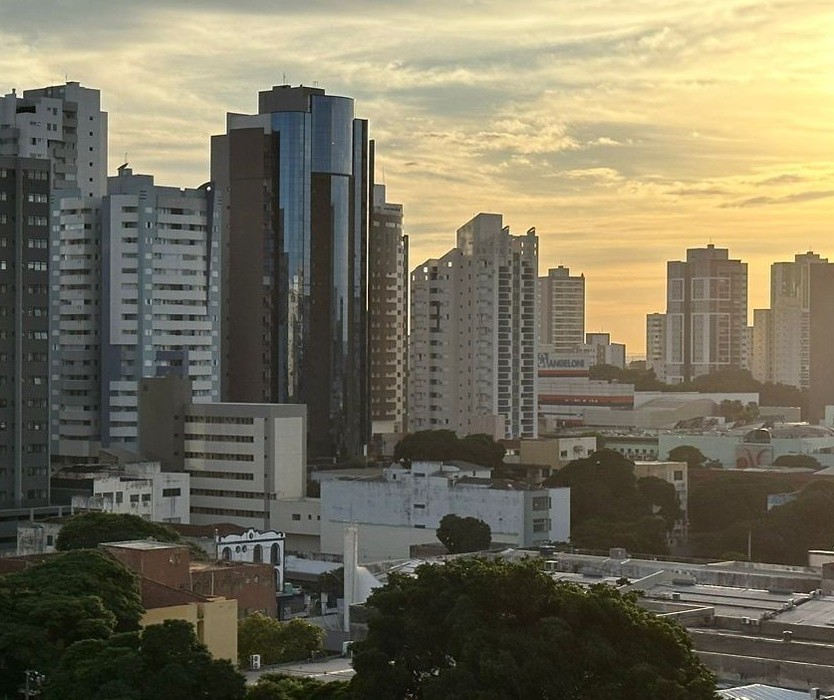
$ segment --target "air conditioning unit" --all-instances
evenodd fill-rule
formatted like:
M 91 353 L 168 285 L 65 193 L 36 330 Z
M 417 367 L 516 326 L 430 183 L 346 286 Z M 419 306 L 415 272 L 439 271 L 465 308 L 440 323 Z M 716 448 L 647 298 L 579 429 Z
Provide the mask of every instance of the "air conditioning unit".
M 253 654 L 249 656 L 249 662 L 251 670 L 259 670 L 261 667 L 261 654 Z

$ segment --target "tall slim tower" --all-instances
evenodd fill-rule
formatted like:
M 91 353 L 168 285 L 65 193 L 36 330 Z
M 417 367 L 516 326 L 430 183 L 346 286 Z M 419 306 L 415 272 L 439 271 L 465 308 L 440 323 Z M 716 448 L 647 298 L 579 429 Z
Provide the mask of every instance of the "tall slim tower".
M 408 287 L 408 237 L 402 233 L 403 205 L 386 202 L 385 185 L 374 185 L 370 235 L 369 240 L 368 287 L 369 352 L 371 417 L 374 434 L 405 431 L 407 384 Z
M 834 345 L 831 338 L 831 330 L 834 326 L 834 263 L 817 263 L 809 267 L 809 368 L 810 372 L 809 391 L 809 421 L 818 422 L 825 418 L 826 406 L 834 406 Z
M 483 432 L 498 438 L 537 437 L 536 368 L 536 288 L 539 240 L 532 228 L 523 236 L 511 235 L 500 214 L 480 214 L 457 230 L 457 246 L 439 259 L 429 259 L 411 272 L 411 327 L 409 357 L 409 430 L 450 429 L 462 435 Z
M 25 90 L 22 97 L 13 92 L 0 99 L 0 153 L 42 159 L 50 170 L 50 298 L 49 307 L 50 345 L 50 427 L 51 457 L 56 460 L 86 458 L 95 452 L 99 443 L 99 405 L 100 201 L 106 189 L 107 138 L 107 113 L 100 109 L 100 91 L 83 87 L 77 81 L 65 84 Z
M 0 510 L 44 506 L 49 504 L 49 365 L 48 361 L 49 341 L 48 312 L 49 290 L 49 219 L 50 163 L 46 159 L 0 156 Z
M 571 276 L 569 268 L 561 266 L 549 269 L 547 276 L 538 277 L 539 312 L 539 343 L 553 345 L 556 352 L 572 352 L 576 346 L 585 342 L 585 275 Z
M 829 262 L 811 251 L 803 254 L 796 254 L 793 262 L 776 262 L 771 267 L 771 350 L 772 356 L 770 381 L 805 388 L 809 385 L 809 341 L 810 269 L 812 265 Z
M 225 401 L 241 402 L 305 403 L 308 408 L 308 453 L 312 459 L 360 455 L 369 439 L 366 272 L 372 166 L 367 121 L 354 118 L 354 101 L 349 98 L 326 95 L 323 89 L 282 85 L 260 93 L 258 115 L 228 114 L 226 134 L 212 138 L 212 177 L 227 206 L 223 223 L 225 247 L 223 348 Z
M 747 331 L 747 263 L 729 258 L 727 249 L 716 248 L 710 243 L 706 248 L 688 249 L 686 261 L 668 261 L 667 266 L 666 360 L 667 383 L 675 383 L 690 380 L 697 376 L 730 367 L 743 368 L 746 363 Z

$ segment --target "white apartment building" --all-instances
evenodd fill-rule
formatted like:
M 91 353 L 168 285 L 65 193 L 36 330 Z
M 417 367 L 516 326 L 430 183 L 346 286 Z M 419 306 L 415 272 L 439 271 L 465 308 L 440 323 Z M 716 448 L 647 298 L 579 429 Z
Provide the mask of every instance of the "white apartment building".
M 411 271 L 411 327 L 409 351 L 409 430 L 416 431 L 430 429 L 449 429 L 463 435 L 482 431 L 500 439 L 537 436 L 536 377 L 536 282 L 538 258 L 538 239 L 532 227 L 524 236 L 511 236 L 500 215 L 481 213 L 457 230 L 457 246 L 439 259 L 431 259 Z
M 770 309 L 754 309 L 753 342 L 750 367 L 754 377 L 761 381 L 766 381 L 804 388 L 809 387 L 810 359 L 810 265 L 825 264 L 829 261 L 810 251 L 796 256 L 793 262 L 778 262 L 771 265 L 771 290 Z
M 103 445 L 136 445 L 138 438 L 138 381 L 143 377 L 171 374 L 191 378 L 193 397 L 198 401 L 218 401 L 220 396 L 220 271 L 221 249 L 215 214 L 215 193 L 209 184 L 196 190 L 155 186 L 151 175 L 135 175 L 124 165 L 116 177 L 108 178 L 108 193 L 102 204 L 102 226 L 101 439 Z
M 132 462 L 118 465 L 93 464 L 65 467 L 52 475 L 52 498 L 57 505 L 69 505 L 75 510 L 95 510 L 119 514 L 131 514 L 156 522 L 189 524 L 190 520 L 190 479 L 188 473 L 162 472 L 159 462 Z
M 51 160 L 51 186 L 53 193 L 74 191 L 79 197 L 94 198 L 104 195 L 107 160 L 107 113 L 100 110 L 100 91 L 82 87 L 77 81 L 66 84 L 26 90 L 21 98 L 14 90 L 0 99 L 0 154 Z
M 0 99 L 0 155 L 14 155 L 49 160 L 51 173 L 49 263 L 50 385 L 50 427 L 52 456 L 65 461 L 94 456 L 99 444 L 100 383 L 99 379 L 100 201 L 106 189 L 108 114 L 101 111 L 100 91 L 82 87 L 75 81 L 63 85 L 27 90 L 20 96 L 14 91 Z
M 571 276 L 569 268 L 561 266 L 549 269 L 547 276 L 538 277 L 537 287 L 539 308 L 538 319 L 538 338 L 540 343 L 554 346 L 557 352 L 570 352 L 585 340 L 585 275 Z
M 446 514 L 479 518 L 490 526 L 493 542 L 524 546 L 553 541 L 568 541 L 570 534 L 570 488 L 527 489 L 504 480 L 493 480 L 491 469 L 463 462 L 430 462 L 414 461 L 409 468 L 397 465 L 386 467 L 378 478 L 330 478 L 321 481 L 321 552 L 337 554 L 344 550 L 344 528 L 352 523 L 358 526 L 360 562 L 409 557 L 411 545 L 437 543 L 436 530 Z
M 279 524 L 286 524 L 289 512 L 301 514 L 296 502 L 303 502 L 306 486 L 306 409 L 305 405 L 273 404 L 194 403 L 187 407 L 184 418 L 182 459 L 185 471 L 191 475 L 191 523 L 199 525 L 229 522 L 248 528 L 263 530 L 284 530 Z

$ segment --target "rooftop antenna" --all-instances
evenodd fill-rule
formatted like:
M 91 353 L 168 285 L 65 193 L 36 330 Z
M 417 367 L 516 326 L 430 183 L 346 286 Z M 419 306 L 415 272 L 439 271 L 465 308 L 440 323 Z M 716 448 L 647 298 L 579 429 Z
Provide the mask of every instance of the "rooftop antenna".
M 286 85 L 287 83 L 287 78 L 286 73 L 282 73 L 282 84 Z

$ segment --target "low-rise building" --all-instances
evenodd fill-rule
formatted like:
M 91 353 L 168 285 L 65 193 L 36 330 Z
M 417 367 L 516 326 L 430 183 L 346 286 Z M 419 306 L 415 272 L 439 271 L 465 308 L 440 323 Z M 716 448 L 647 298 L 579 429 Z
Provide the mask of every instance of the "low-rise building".
M 335 472 L 335 478 L 321 478 L 321 535 L 322 553 L 339 553 L 343 551 L 345 526 L 358 525 L 360 561 L 368 561 L 408 557 L 412 546 L 436 541 L 436 530 L 446 514 L 479 518 L 490 526 L 493 542 L 524 546 L 553 541 L 568 541 L 570 533 L 570 488 L 530 488 L 519 482 L 493 478 L 492 469 L 464 462 L 438 462 L 414 461 L 410 467 L 396 464 L 370 474 L 349 476 Z
M 186 473 L 163 472 L 159 462 L 140 461 L 116 464 L 85 464 L 62 468 L 51 476 L 52 501 L 57 505 L 69 505 L 75 510 L 94 510 L 112 513 L 137 515 L 147 520 L 169 523 L 188 523 L 190 516 L 190 476 Z

